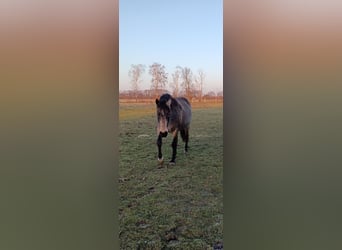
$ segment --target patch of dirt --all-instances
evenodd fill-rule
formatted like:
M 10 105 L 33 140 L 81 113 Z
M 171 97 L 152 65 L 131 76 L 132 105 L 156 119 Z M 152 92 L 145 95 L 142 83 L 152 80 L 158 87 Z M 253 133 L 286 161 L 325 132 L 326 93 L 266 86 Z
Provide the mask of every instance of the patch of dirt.
M 142 229 L 149 227 L 150 225 L 145 222 L 147 221 L 142 220 L 137 222 L 136 221 L 136 226 Z
M 213 247 L 214 250 L 223 250 L 223 243 L 221 242 L 216 242 Z
M 150 137 L 150 135 L 148 134 L 142 134 L 138 135 L 138 138 Z
M 123 178 L 119 178 L 119 182 L 122 182 L 120 183 L 128 181 L 131 179 L 127 178 L 121 177 Z

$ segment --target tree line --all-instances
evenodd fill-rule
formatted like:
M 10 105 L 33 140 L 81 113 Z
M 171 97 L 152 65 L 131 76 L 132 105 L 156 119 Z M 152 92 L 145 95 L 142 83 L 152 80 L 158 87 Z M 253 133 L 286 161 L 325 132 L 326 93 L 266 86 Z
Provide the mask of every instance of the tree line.
M 205 75 L 204 71 L 200 69 L 194 74 L 189 67 L 185 67 L 177 66 L 172 74 L 170 80 L 165 68 L 165 66 L 159 63 L 154 63 L 148 67 L 148 72 L 151 76 L 151 82 L 150 89 L 143 91 L 139 89 L 142 82 L 142 77 L 146 70 L 146 66 L 142 64 L 132 64 L 128 74 L 130 78 L 131 90 L 120 93 L 121 98 L 135 98 L 137 100 L 141 98 L 156 98 L 165 92 L 169 92 L 167 89 L 167 83 L 171 89 L 171 94 L 176 97 L 181 95 L 191 99 L 196 98 L 201 101 L 205 98 L 210 99 L 210 97 L 214 97 L 221 96 L 222 92 L 216 93 L 212 91 L 205 94 L 203 92 L 203 88 L 205 81 Z

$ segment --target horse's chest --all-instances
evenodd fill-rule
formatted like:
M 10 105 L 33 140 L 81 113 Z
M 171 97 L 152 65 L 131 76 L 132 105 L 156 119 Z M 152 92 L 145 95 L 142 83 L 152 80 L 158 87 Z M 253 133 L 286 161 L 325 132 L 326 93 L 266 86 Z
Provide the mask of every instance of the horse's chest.
M 170 132 L 172 132 L 176 130 L 178 127 L 179 129 L 180 124 L 180 120 L 178 119 L 171 119 L 169 123 L 169 124 L 168 128 Z
M 171 132 L 175 131 L 178 126 L 178 124 L 174 122 L 170 123 L 169 122 L 168 130 Z

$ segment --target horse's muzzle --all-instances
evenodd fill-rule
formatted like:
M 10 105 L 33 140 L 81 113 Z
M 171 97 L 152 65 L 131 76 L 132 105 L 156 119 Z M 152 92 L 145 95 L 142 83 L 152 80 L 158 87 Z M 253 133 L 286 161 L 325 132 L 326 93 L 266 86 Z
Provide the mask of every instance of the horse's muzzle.
M 160 132 L 160 134 L 162 137 L 166 137 L 168 133 L 169 132 Z

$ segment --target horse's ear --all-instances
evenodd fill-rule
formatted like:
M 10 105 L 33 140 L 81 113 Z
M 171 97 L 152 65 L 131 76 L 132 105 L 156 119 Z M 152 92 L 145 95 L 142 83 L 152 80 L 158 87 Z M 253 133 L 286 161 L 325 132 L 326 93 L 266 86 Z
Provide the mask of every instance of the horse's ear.
M 159 105 L 159 99 L 158 101 L 157 97 L 155 101 L 157 106 Z

